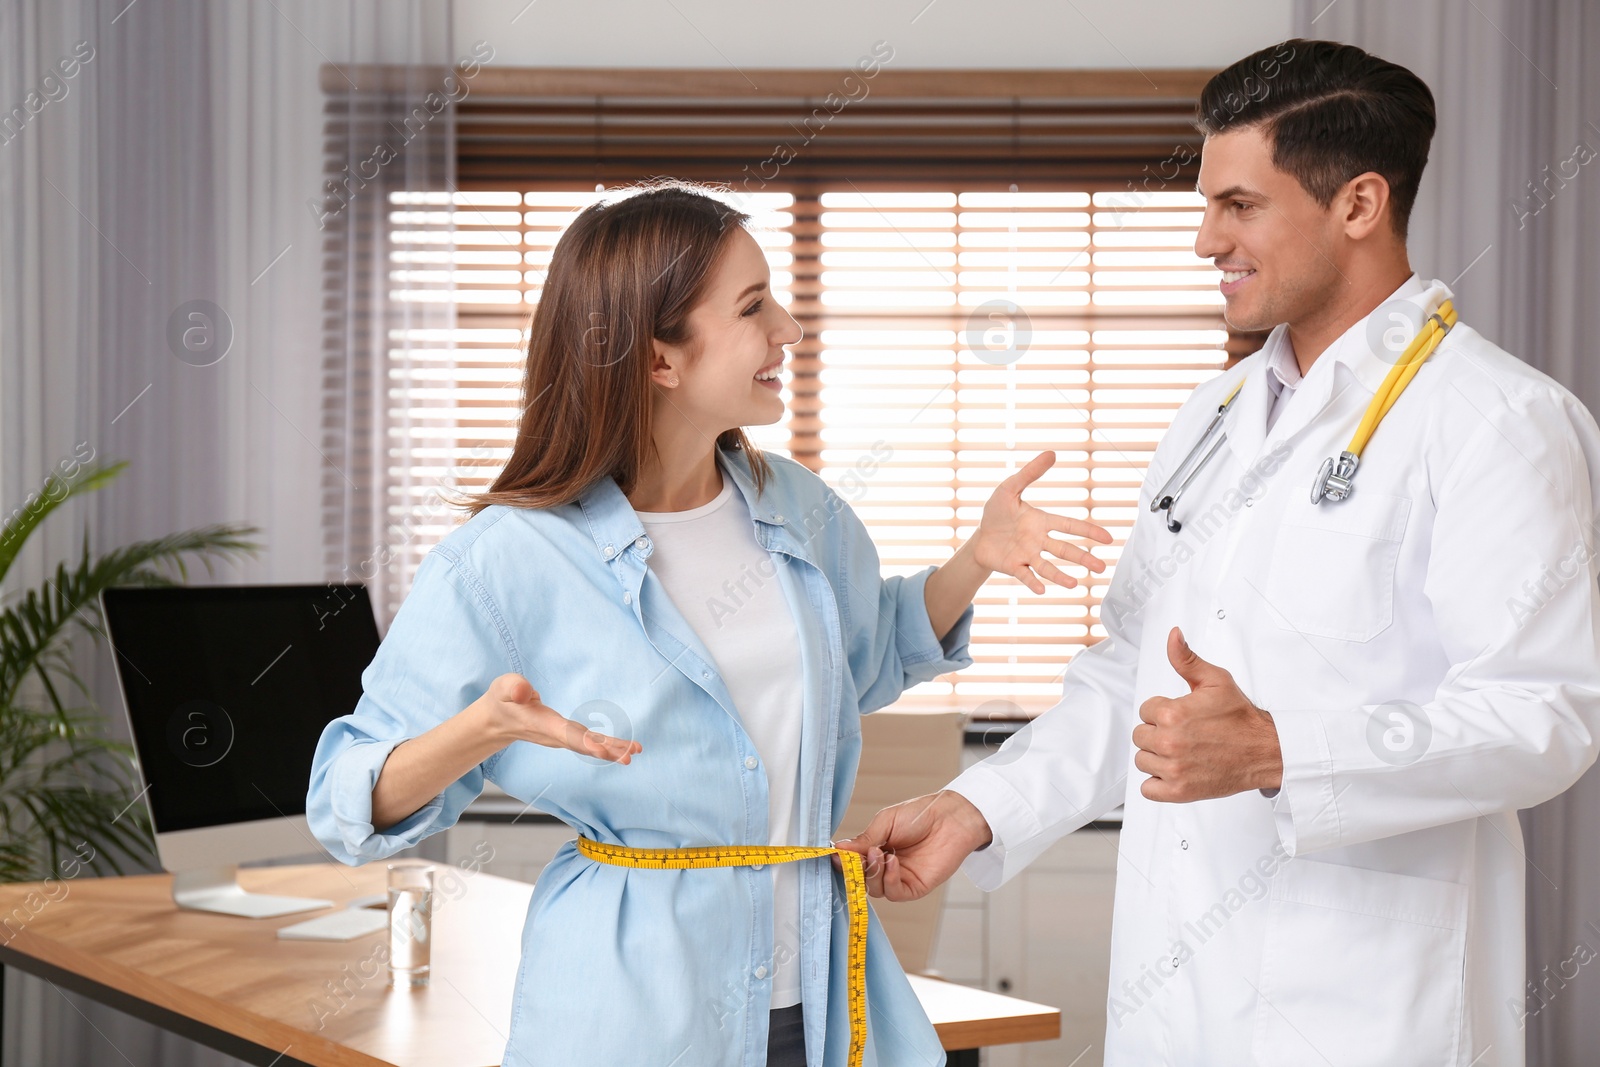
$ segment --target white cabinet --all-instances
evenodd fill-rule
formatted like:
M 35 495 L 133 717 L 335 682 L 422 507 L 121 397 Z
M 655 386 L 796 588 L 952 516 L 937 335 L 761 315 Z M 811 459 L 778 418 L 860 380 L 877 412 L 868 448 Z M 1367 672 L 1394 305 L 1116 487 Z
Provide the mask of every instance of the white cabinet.
M 990 982 L 990 956 L 989 895 L 976 888 L 964 875 L 958 873 L 948 882 L 947 894 L 930 960 L 930 970 L 948 980 L 989 989 L 997 988 Z
M 931 958 L 931 968 L 947 979 L 1058 1007 L 1062 1012 L 1062 1037 L 1056 1041 L 992 1047 L 982 1054 L 987 1067 L 1100 1067 L 1103 1058 L 1109 966 L 1110 929 L 1119 833 L 1114 823 L 1076 831 L 1057 842 L 1030 866 L 994 893 L 982 893 L 961 873 L 952 878 Z M 968 745 L 966 763 L 984 755 L 980 747 Z
M 1102 1062 L 1106 1019 L 1112 902 L 1119 832 L 1114 829 L 1083 829 L 1064 837 L 1015 878 L 988 896 L 988 989 L 1059 1007 L 1062 1012 L 1062 1036 L 1058 1041 L 994 1048 L 987 1053 L 987 1067 L 1098 1067 Z

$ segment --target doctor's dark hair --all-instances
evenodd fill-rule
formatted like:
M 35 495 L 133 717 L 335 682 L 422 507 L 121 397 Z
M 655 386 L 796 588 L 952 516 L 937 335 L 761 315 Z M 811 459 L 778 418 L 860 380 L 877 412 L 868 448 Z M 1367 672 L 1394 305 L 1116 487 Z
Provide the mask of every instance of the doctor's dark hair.
M 1425 83 L 1409 70 L 1347 44 L 1293 39 L 1249 55 L 1212 77 L 1200 94 L 1196 127 L 1205 136 L 1260 126 L 1272 144 L 1274 166 L 1291 175 L 1325 209 L 1344 185 L 1362 173 L 1375 172 L 1388 181 L 1394 231 L 1404 239 L 1436 125 L 1435 99 Z
M 529 330 L 518 427 L 510 459 L 486 492 L 472 496 L 465 505 L 474 514 L 493 504 L 543 509 L 569 503 L 602 478 L 613 477 L 624 493 L 630 492 L 654 449 L 651 420 L 654 389 L 650 374 L 655 339 L 677 347 L 692 344 L 688 315 L 705 294 L 712 272 L 730 238 L 749 222 L 749 217 L 697 186 L 664 180 L 581 210 L 557 241 Z M 759 492 L 770 470 L 764 458 L 739 428 L 720 434 L 717 446 L 746 454 Z

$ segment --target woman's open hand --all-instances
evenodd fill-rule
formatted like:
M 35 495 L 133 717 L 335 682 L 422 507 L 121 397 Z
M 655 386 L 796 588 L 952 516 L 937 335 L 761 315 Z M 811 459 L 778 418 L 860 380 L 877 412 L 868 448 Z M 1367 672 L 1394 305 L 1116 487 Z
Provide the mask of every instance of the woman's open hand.
M 1022 492 L 1055 464 L 1055 452 L 1042 452 L 1020 470 L 1002 482 L 984 505 L 980 526 L 971 542 L 975 561 L 990 572 L 1004 573 L 1016 578 L 1038 595 L 1046 591 L 1041 577 L 1069 589 L 1079 584 L 1046 557 L 1046 552 L 1062 561 L 1079 564 L 1096 573 L 1105 571 L 1105 563 L 1086 550 L 1051 535 L 1062 533 L 1107 544 L 1112 542 L 1111 534 L 1093 522 L 1060 516 L 1034 507 L 1022 500 Z
M 543 704 L 539 694 L 525 678 L 515 673 L 498 676 L 476 704 L 486 730 L 504 745 L 516 740 L 526 740 L 546 747 L 565 748 L 583 755 L 624 764 L 630 763 L 632 756 L 643 749 L 638 742 L 611 737 L 589 729 Z

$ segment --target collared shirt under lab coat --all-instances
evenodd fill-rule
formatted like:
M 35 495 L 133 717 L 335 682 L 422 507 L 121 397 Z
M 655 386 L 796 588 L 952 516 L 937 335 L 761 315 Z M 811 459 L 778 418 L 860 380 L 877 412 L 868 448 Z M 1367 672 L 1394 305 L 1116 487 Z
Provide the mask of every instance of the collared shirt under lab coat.
M 1594 761 L 1600 713 L 1600 618 L 1594 552 L 1600 429 L 1570 393 L 1460 324 L 1423 367 L 1369 441 L 1348 500 L 1311 505 L 1307 489 L 1325 458 L 1340 453 L 1390 365 L 1363 320 L 1314 362 L 1269 433 L 1266 361 L 1287 339 L 1281 326 L 1260 352 L 1197 389 L 1158 448 L 1101 614 L 1108 636 L 1069 664 L 1061 703 L 952 784 L 990 820 L 997 842 L 967 859 L 964 870 L 987 890 L 1010 878 L 1062 835 L 1125 803 L 1116 885 L 1105 1062 L 1109 1065 L 1461 1065 L 1515 1067 L 1524 1063 L 1524 862 L 1517 812 L 1563 791 Z M 1246 695 L 1274 716 L 1284 759 L 1283 785 L 1274 800 L 1257 790 L 1185 805 L 1144 799 L 1130 735 L 1146 698 L 1188 693 L 1164 651 L 1173 624 L 1201 657 L 1229 670 Z M 1147 505 L 1239 379 L 1245 385 L 1226 417 L 1227 443 L 1180 501 L 1178 536 Z M 1412 277 L 1395 295 L 1431 310 L 1450 292 Z
M 616 483 L 608 478 L 571 505 L 542 510 L 489 507 L 449 535 L 428 556 L 363 681 L 364 694 L 354 712 L 328 725 L 315 755 L 307 818 L 318 838 L 339 859 L 352 865 L 380 859 L 452 825 L 487 780 L 597 841 L 651 848 L 768 842 L 767 775 L 709 654 L 649 570 L 650 538 Z M 505 1067 L 636 1067 L 638 1063 L 754 1067 L 764 1064 L 774 954 L 799 953 L 809 1067 L 844 1067 L 849 1043 L 843 886 L 827 859 L 801 861 L 801 932 L 773 931 L 772 876 L 764 869 L 631 870 L 587 860 L 569 843 L 543 868 L 529 906 Z M 790 460 L 772 457 L 772 477 L 758 499 L 743 455 L 722 453 L 722 468 L 742 493 L 795 618 L 804 667 L 799 844 L 828 845 L 852 791 L 860 750 L 860 713 L 886 706 L 910 685 L 967 666 L 971 608 L 940 644 L 923 601 L 927 572 L 882 579 L 875 548 L 852 510 L 814 475 Z M 639 741 L 643 751 L 624 767 L 525 742 L 512 743 L 405 821 L 379 834 L 371 824 L 371 790 L 390 749 L 468 705 L 508 671 L 526 676 L 551 708 L 589 718 L 588 702 L 609 701 L 595 727 Z M 868 1067 L 931 1067 L 945 1062 L 939 1041 L 874 917 L 867 948 Z

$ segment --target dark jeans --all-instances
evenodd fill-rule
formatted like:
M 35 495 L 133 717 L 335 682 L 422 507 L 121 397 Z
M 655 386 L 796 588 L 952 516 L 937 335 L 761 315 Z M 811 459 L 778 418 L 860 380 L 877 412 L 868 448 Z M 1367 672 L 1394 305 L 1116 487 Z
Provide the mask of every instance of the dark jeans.
M 789 1007 L 774 1009 L 770 1012 L 767 1063 L 768 1067 L 805 1067 L 806 1059 L 802 1009 L 802 1005 L 796 1004 Z

